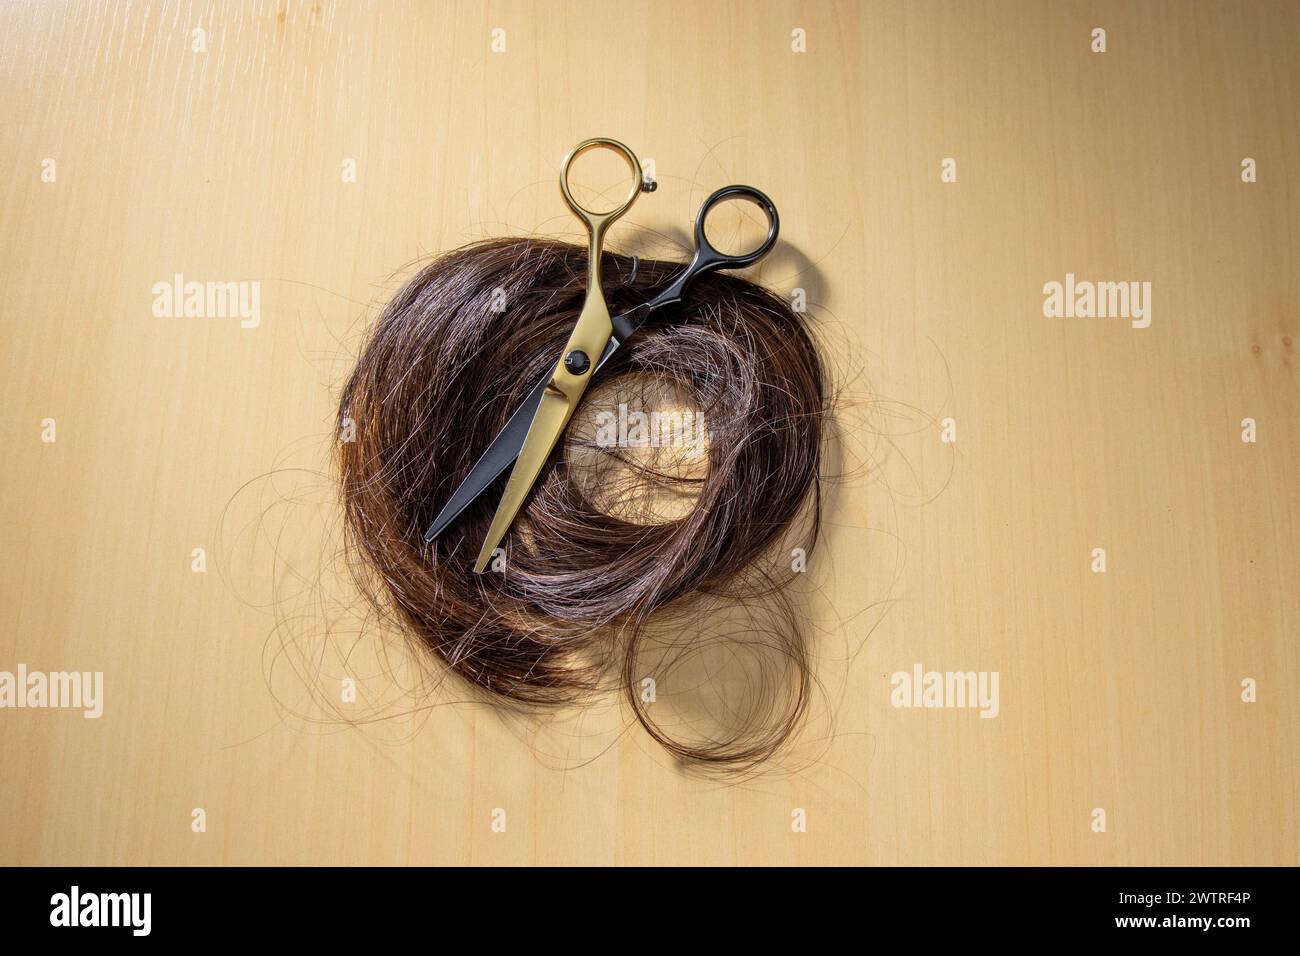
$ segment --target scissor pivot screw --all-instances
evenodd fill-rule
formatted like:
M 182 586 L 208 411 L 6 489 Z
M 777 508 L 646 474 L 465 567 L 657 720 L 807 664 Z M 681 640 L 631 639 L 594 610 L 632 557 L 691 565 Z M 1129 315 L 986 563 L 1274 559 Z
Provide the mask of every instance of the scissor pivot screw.
M 564 364 L 567 371 L 575 375 L 583 375 L 590 367 L 590 360 L 588 356 L 584 351 L 575 349 L 565 357 Z

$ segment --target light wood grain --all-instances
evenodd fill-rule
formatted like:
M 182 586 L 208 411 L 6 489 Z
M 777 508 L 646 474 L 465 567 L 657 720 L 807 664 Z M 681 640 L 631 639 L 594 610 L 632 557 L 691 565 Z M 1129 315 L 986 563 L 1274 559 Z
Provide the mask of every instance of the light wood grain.
M 7 455 L 0 509 L 0 668 L 103 670 L 107 701 L 99 721 L 63 711 L 0 710 L 0 863 L 816 863 L 1297 864 L 1297 627 L 1300 620 L 1300 434 L 1295 347 L 1300 246 L 1300 7 L 1293 3 L 347 3 L 101 2 L 0 7 L 2 213 L 0 433 Z M 633 248 L 653 230 L 682 239 L 703 196 L 735 180 L 768 190 L 783 211 L 783 246 L 757 275 L 779 290 L 805 289 L 843 385 L 846 479 L 836 493 L 806 587 L 825 691 L 798 752 L 776 772 L 735 787 L 681 773 L 612 703 L 538 727 L 435 691 L 436 706 L 403 717 L 424 677 L 394 636 L 367 619 L 336 561 L 338 525 L 328 470 L 333 404 L 368 321 L 420 256 L 492 234 L 577 235 L 553 182 L 565 151 L 588 135 L 613 135 L 655 162 L 660 187 L 616 229 L 615 244 Z M 1000 672 L 1000 716 L 891 707 L 890 674 L 924 667 Z M 1152 282 L 1152 323 L 1043 317 L 1043 286 L 1065 277 Z M 262 320 L 154 318 L 152 285 L 179 272 L 190 280 L 260 280 Z M 358 676 L 363 700 L 339 704 L 338 680 Z M 1240 181 L 1241 158 L 1257 159 L 1258 183 Z M 1094 26 L 1107 29 L 1107 53 L 1089 51 Z M 1089 571 L 1095 547 L 1107 549 L 1108 573 Z M 957 159 L 958 182 L 940 182 L 943 158 Z M 807 833 L 791 833 L 791 809 L 807 810 Z M 1242 679 L 1258 681 L 1258 702 L 1240 701 Z M 1258 442 L 1240 441 L 1244 417 L 1258 421 Z M 191 571 L 192 548 L 207 550 L 207 573 Z M 190 831 L 194 807 L 207 810 L 207 832 Z M 1092 832 L 1092 808 L 1106 809 L 1107 833 Z M 206 53 L 190 49 L 194 27 L 208 31 Z M 507 832 L 491 831 L 492 809 L 507 810 Z M 807 53 L 791 52 L 793 29 L 806 30 Z M 956 444 L 939 440 L 946 417 L 956 420 Z M 57 420 L 57 441 L 41 442 L 44 418 Z

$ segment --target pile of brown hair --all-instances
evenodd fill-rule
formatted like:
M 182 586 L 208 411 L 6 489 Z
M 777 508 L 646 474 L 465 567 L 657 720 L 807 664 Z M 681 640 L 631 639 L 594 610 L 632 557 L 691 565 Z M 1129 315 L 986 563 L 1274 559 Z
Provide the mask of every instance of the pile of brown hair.
M 810 551 L 816 538 L 827 400 L 822 361 L 803 320 L 781 298 L 751 282 L 722 272 L 699 277 L 680 307 L 652 318 L 601 372 L 506 539 L 504 567 L 478 576 L 471 569 L 504 484 L 504 475 L 433 544 L 423 532 L 518 404 L 550 369 L 573 327 L 586 292 L 586 250 L 556 241 L 506 238 L 474 244 L 436 258 L 402 288 L 383 310 L 341 395 L 338 453 L 349 553 L 365 594 L 461 678 L 500 701 L 532 705 L 574 704 L 616 686 L 650 735 L 681 758 L 738 768 L 754 765 L 776 752 L 795 730 L 808 703 L 811 676 L 805 630 L 782 590 L 794 576 L 792 547 Z M 677 449 L 612 447 L 591 440 L 590 408 L 602 401 L 660 401 L 674 395 L 708 426 L 704 457 L 694 462 Z M 682 264 L 606 254 L 604 287 L 612 314 L 646 301 L 680 272 Z M 737 681 L 715 670 L 687 684 L 683 661 L 706 648 L 762 662 Z M 663 696 L 698 692 L 711 679 L 708 693 L 723 714 L 702 729 L 698 709 L 669 727 Z

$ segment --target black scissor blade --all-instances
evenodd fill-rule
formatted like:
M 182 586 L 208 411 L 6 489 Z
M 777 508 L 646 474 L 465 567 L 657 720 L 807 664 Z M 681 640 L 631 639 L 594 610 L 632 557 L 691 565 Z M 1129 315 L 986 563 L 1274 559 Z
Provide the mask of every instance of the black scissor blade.
M 602 368 L 617 349 L 632 337 L 658 305 L 659 300 L 655 299 L 648 303 L 643 303 L 630 310 L 612 318 L 611 323 L 613 330 L 611 337 L 596 365 L 593 376 Z
M 533 390 L 516 410 L 459 486 L 425 533 L 426 543 L 437 539 L 483 491 L 516 460 L 525 440 L 550 378 L 549 373 Z

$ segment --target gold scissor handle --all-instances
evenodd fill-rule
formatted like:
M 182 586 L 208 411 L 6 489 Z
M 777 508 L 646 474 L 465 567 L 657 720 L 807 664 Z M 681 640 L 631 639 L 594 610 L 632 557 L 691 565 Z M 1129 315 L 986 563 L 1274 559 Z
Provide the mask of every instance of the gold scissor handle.
M 566 157 L 562 164 L 559 182 L 564 199 L 578 218 L 584 222 L 589 232 L 588 281 L 582 309 L 569 340 L 553 373 L 552 388 L 564 394 L 575 408 L 586 388 L 591 374 L 613 331 L 611 319 L 603 292 L 601 262 L 604 238 L 608 227 L 630 208 L 641 192 L 642 182 L 641 166 L 635 154 L 624 144 L 610 138 L 593 138 L 578 144 Z M 622 205 L 603 213 L 597 213 L 585 208 L 573 196 L 568 182 L 572 163 L 580 156 L 595 149 L 608 149 L 619 154 L 627 163 L 634 177 L 633 185 Z M 574 363 L 570 359 L 586 359 Z
M 578 144 L 563 160 L 559 182 L 564 200 L 577 217 L 584 222 L 592 236 L 602 238 L 607 227 L 628 211 L 639 195 L 643 184 L 643 174 L 638 158 L 627 146 L 615 140 L 607 138 L 592 138 Z M 607 149 L 617 153 L 624 159 L 633 175 L 633 185 L 623 203 L 614 209 L 602 213 L 593 211 L 581 205 L 573 195 L 569 184 L 571 165 L 582 155 L 595 149 Z
M 514 519 L 581 400 L 598 361 L 613 334 L 613 328 L 601 283 L 601 253 L 606 229 L 629 209 L 643 188 L 640 161 L 628 147 L 612 139 L 593 138 L 580 143 L 564 158 L 559 183 L 565 202 L 588 229 L 590 241 L 587 291 L 579 318 L 553 371 L 506 485 L 474 567 L 475 573 L 483 573 L 497 546 Z M 570 166 L 580 155 L 598 148 L 609 149 L 623 156 L 634 176 L 633 186 L 622 205 L 600 214 L 584 207 L 573 197 L 569 184 Z

